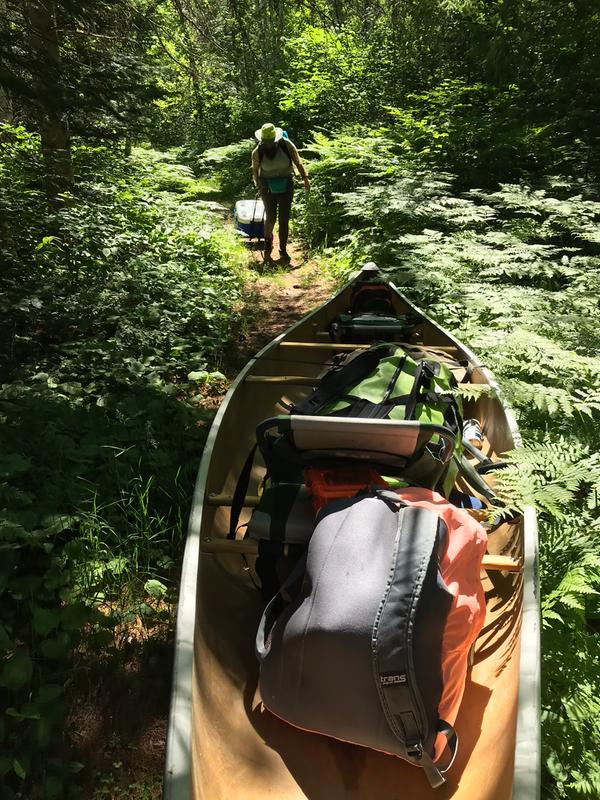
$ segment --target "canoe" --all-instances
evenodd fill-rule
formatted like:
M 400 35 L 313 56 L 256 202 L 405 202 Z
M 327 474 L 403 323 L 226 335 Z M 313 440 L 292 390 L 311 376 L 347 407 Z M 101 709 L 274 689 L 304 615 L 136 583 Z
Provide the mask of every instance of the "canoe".
M 456 759 L 442 787 L 431 789 L 423 771 L 398 758 L 293 728 L 263 709 L 257 690 L 258 668 L 254 653 L 254 639 L 264 602 L 254 583 L 252 554 L 241 554 L 247 543 L 226 541 L 233 491 L 254 439 L 256 425 L 282 412 L 278 402 L 283 394 L 293 401 L 307 394 L 325 363 L 345 345 L 332 345 L 327 330 L 330 322 L 348 307 L 352 282 L 260 351 L 242 370 L 227 394 L 213 422 L 199 468 L 182 571 L 176 634 L 174 673 L 167 743 L 164 794 L 166 800 L 297 800 L 304 797 L 313 800 L 420 800 L 424 798 L 467 800 L 537 800 L 540 789 L 540 686 L 539 601 L 537 591 L 537 529 L 534 509 L 526 509 L 522 517 L 500 526 L 489 536 L 488 561 L 500 555 L 523 566 L 515 571 L 491 569 L 481 572 L 487 599 L 486 621 L 477 643 L 456 727 L 460 744 Z M 467 402 L 466 413 L 480 420 L 484 431 L 483 452 L 493 460 L 521 443 L 515 420 L 502 401 L 492 375 L 464 345 L 409 302 L 391 283 L 397 313 L 421 315 L 411 346 L 440 358 L 469 361 L 468 382 L 495 388 Z M 254 469 L 242 521 L 249 518 L 263 471 L 258 464 Z

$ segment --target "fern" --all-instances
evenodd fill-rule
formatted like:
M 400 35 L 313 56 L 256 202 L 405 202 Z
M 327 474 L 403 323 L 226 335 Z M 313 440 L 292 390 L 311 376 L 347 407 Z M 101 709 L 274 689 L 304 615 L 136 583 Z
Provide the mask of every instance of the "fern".
M 366 143 L 363 155 L 342 156 L 339 148 L 335 167 L 330 153 L 321 166 L 330 185 L 329 203 L 322 213 L 343 221 L 344 259 L 372 258 L 413 299 L 470 345 L 493 371 L 504 393 L 516 410 L 526 447 L 508 454 L 509 468 L 496 473 L 496 490 L 510 511 L 534 505 L 540 513 L 540 574 L 542 603 L 544 798 L 600 798 L 600 643 L 595 632 L 600 618 L 600 364 L 600 254 L 600 204 L 592 188 L 565 178 L 552 178 L 542 186 L 506 185 L 495 191 L 452 192 L 451 177 L 407 168 L 401 150 L 382 143 L 390 134 L 376 133 L 377 142 Z M 477 400 L 478 389 L 462 389 L 457 393 L 468 400 Z M 363 156 L 371 148 L 370 164 Z
M 511 509 L 521 511 L 527 506 L 531 505 L 555 518 L 563 518 L 567 508 L 573 499 L 575 494 L 583 484 L 596 484 L 600 479 L 600 455 L 596 454 L 590 455 L 588 449 L 582 445 L 577 445 L 561 437 L 554 441 L 547 439 L 540 443 L 528 444 L 522 448 L 510 452 L 503 457 L 509 464 L 508 468 L 498 473 L 496 490 L 501 500 Z
M 503 387 L 513 407 L 529 410 L 533 409 L 550 417 L 571 417 L 576 413 L 582 414 L 592 417 L 596 411 L 600 411 L 600 397 L 599 393 L 588 394 L 584 391 L 571 391 L 558 387 L 512 379 L 504 379 Z
M 491 398 L 497 397 L 497 392 L 495 388 L 486 384 L 464 384 L 452 393 L 466 401 L 476 401 L 480 399 L 484 396 Z
M 556 609 L 561 606 L 583 613 L 586 607 L 586 600 L 593 595 L 600 595 L 600 556 L 588 554 L 566 572 L 559 584 L 553 591 L 544 596 L 541 605 L 542 618 L 543 624 L 547 627 L 557 620 L 564 623 L 564 621 Z

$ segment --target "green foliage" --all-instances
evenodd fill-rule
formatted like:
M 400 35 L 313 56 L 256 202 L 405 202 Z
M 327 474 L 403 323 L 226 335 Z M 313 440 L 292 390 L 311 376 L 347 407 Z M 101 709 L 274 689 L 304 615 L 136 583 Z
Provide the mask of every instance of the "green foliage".
M 497 478 L 498 494 L 511 509 L 522 511 L 526 506 L 531 505 L 557 519 L 562 519 L 582 486 L 595 487 L 600 480 L 600 460 L 596 454 L 590 455 L 587 448 L 561 437 L 555 441 L 547 440 L 538 444 L 527 444 L 522 448 L 507 454 L 504 458 L 509 464 L 508 468 L 499 472 Z
M 353 141 L 349 131 L 331 138 L 317 137 L 314 150 L 319 160 L 310 168 L 316 195 L 325 199 L 324 224 L 319 226 L 317 205 L 307 205 L 306 222 L 315 221 L 327 262 L 343 267 L 341 276 L 363 261 L 374 259 L 405 293 L 470 345 L 492 369 L 517 416 L 526 446 L 507 454 L 508 468 L 497 473 L 498 491 L 509 509 L 535 505 L 539 512 L 542 604 L 544 798 L 597 798 L 598 790 L 600 738 L 597 725 L 600 664 L 598 625 L 600 617 L 600 472 L 598 422 L 600 411 L 600 315 L 598 309 L 600 258 L 593 234 L 599 221 L 596 187 L 572 179 L 549 178 L 536 187 L 523 184 L 504 185 L 494 191 L 458 191 L 451 175 L 423 169 L 422 161 L 403 158 L 395 134 L 378 129 Z M 368 158 L 358 158 L 367 140 Z
M 35 192 L 13 193 L 10 187 L 39 182 L 38 141 L 18 129 L 4 128 L 11 160 L 0 158 L 1 197 L 10 219 L 0 243 L 6 257 L 2 285 L 0 427 L 0 588 L 3 598 L 0 620 L 0 701 L 3 714 L 0 783 L 2 797 L 31 796 L 32 785 L 40 798 L 66 798 L 74 793 L 76 766 L 62 733 L 72 671 L 87 652 L 119 653 L 131 624 L 157 630 L 171 622 L 174 591 L 198 457 L 211 415 L 199 405 L 199 393 L 224 380 L 217 368 L 243 288 L 243 252 L 206 201 L 186 199 L 197 190 L 195 178 L 169 156 L 137 149 L 130 161 L 106 148 L 76 147 L 76 162 L 80 177 L 78 198 L 51 216 Z
M 287 70 L 278 87 L 280 108 L 294 131 L 307 132 L 315 125 L 334 131 L 349 120 L 356 122 L 368 122 L 369 112 L 374 106 L 369 78 L 370 73 L 369 54 L 362 41 L 349 29 L 333 31 L 320 27 L 306 26 L 294 37 L 287 40 L 284 53 L 287 59 Z
M 233 202 L 239 198 L 255 196 L 256 190 L 252 184 L 251 153 L 257 143 L 252 139 L 247 139 L 234 144 L 212 148 L 203 152 L 195 161 L 196 168 L 200 175 L 209 175 L 217 182 L 221 195 Z

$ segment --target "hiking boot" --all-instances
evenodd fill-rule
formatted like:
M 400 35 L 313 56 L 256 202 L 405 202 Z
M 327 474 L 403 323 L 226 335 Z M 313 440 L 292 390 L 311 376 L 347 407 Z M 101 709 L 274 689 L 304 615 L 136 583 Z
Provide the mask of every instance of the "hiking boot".
M 266 264 L 272 264 L 272 259 L 271 255 L 273 246 L 273 238 L 268 238 L 270 239 L 265 238 L 264 242 L 263 255 L 263 262 Z

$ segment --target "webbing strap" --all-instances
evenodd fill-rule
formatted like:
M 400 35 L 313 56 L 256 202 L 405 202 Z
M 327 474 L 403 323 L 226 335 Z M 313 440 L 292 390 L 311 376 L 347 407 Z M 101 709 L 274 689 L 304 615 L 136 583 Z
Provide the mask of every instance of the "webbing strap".
M 454 727 L 444 720 L 439 720 L 437 732 L 445 735 L 447 742 L 447 746 L 450 752 L 450 760 L 444 768 L 439 771 L 444 774 L 452 767 L 458 750 L 458 735 Z
M 306 553 L 305 556 L 300 558 L 283 584 L 267 604 L 263 612 L 258 628 L 255 640 L 255 652 L 258 660 L 262 662 L 269 653 L 271 646 L 271 639 L 270 634 L 280 612 L 280 600 L 285 591 L 301 578 L 306 568 Z
M 340 397 L 346 389 L 354 385 L 364 377 L 373 373 L 380 361 L 384 358 L 394 354 L 398 348 L 393 345 L 381 345 L 361 352 L 350 360 L 330 369 L 323 377 L 314 392 L 295 406 L 293 413 L 303 415 L 317 415 L 329 402 Z
M 235 539 L 238 522 L 247 492 L 250 480 L 257 445 L 255 444 L 251 449 L 249 454 L 243 466 L 233 495 L 230 516 L 230 522 L 229 531 L 227 535 L 227 539 Z
M 406 403 L 405 419 L 413 419 L 417 401 L 417 397 L 420 391 L 423 374 L 426 368 L 426 362 L 423 361 L 418 364 L 415 372 L 413 385 Z
M 388 402 L 397 382 L 406 362 L 407 357 L 405 354 L 400 360 L 392 377 L 390 381 L 384 396 L 381 402 L 383 404 Z
M 450 768 L 454 762 L 458 748 L 458 737 L 454 728 L 443 720 L 440 720 L 437 729 L 438 733 L 442 733 L 446 738 L 451 755 L 448 765 L 442 769 L 438 767 L 429 754 L 424 751 L 420 764 L 424 770 L 432 788 L 436 788 L 445 783 L 444 775 Z
M 414 629 L 418 603 L 429 565 L 436 546 L 439 521 L 438 515 L 419 508 L 407 507 L 398 511 L 398 524 L 386 590 L 377 613 L 372 634 L 372 659 L 375 681 L 382 709 L 391 730 L 413 758 L 420 763 L 423 753 L 423 741 L 427 735 L 425 728 L 427 722 L 417 684 L 413 659 Z

